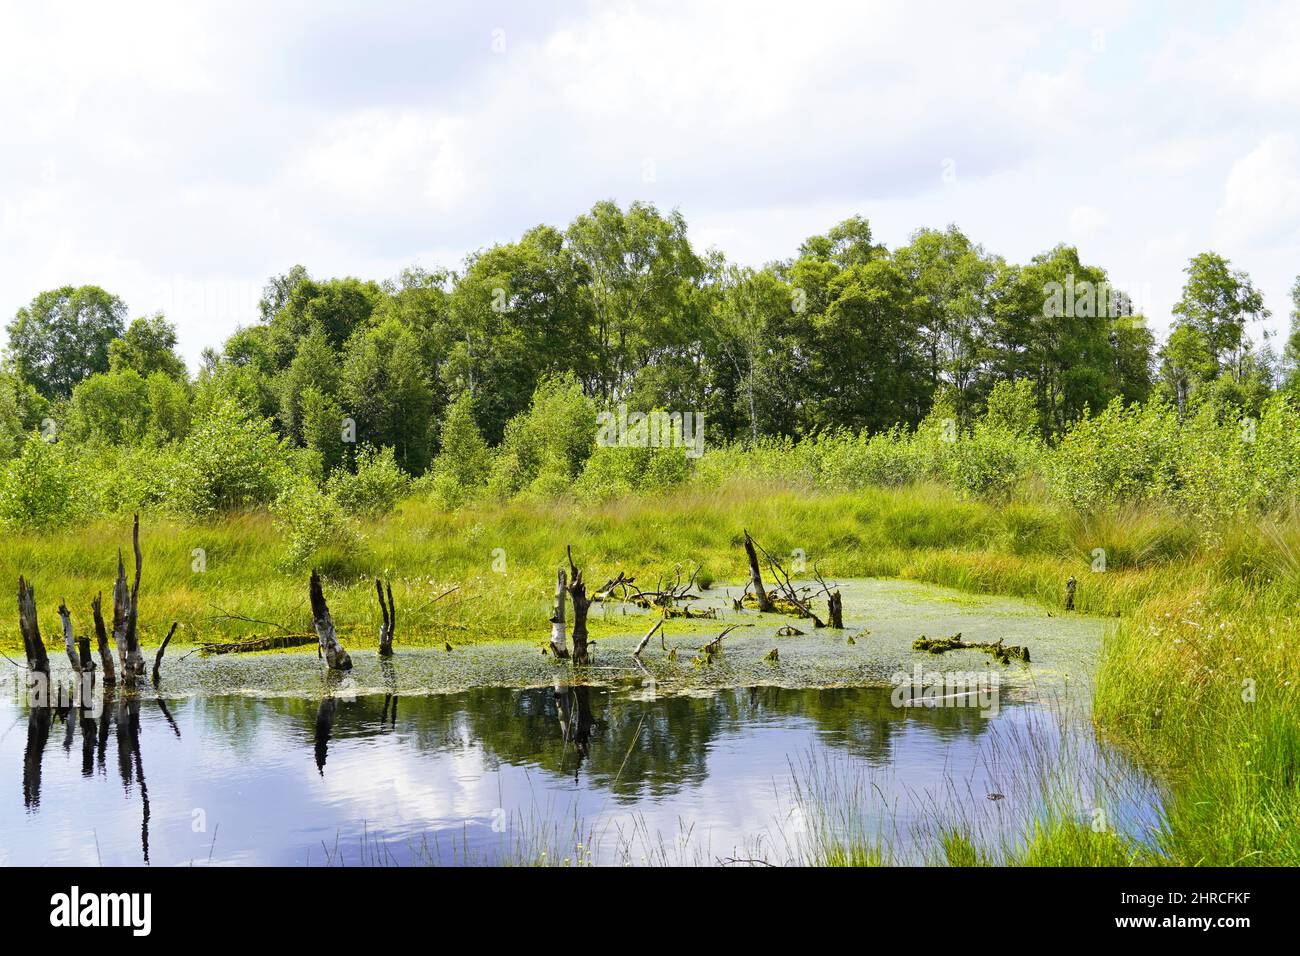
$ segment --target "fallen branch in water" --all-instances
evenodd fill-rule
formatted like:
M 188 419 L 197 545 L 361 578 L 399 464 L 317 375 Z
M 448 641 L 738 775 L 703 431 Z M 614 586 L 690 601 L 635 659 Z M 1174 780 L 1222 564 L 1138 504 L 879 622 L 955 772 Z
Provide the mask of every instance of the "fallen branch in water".
M 913 642 L 913 649 L 935 654 L 941 654 L 951 650 L 978 650 L 988 653 L 1002 664 L 1009 664 L 1013 658 L 1030 664 L 1029 650 L 1026 646 L 1004 645 L 1003 641 L 975 643 L 962 641 L 960 632 L 953 637 L 934 639 L 929 639 L 923 636 Z
M 178 626 L 177 622 L 173 622 L 165 638 L 157 651 L 152 671 L 152 682 L 155 688 L 160 684 L 160 667 L 166 649 Z
M 203 655 L 214 654 L 241 653 L 305 646 L 318 642 L 318 636 L 313 633 L 275 635 L 225 642 L 198 642 L 198 649 Z

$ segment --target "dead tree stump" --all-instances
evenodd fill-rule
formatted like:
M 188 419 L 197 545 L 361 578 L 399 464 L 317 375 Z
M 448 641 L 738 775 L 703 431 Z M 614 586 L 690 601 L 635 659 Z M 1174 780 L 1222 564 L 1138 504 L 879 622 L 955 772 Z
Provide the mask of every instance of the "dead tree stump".
M 97 594 L 92 603 L 92 611 L 95 630 L 97 650 L 100 657 L 104 683 L 107 687 L 115 685 L 115 671 L 112 653 L 108 645 L 108 640 L 106 628 L 102 612 L 102 594 Z
M 34 597 L 34 591 L 20 575 L 18 593 L 19 623 L 28 667 L 31 672 L 42 674 L 48 679 L 50 671 L 48 656 L 40 634 Z
M 760 612 L 774 612 L 774 607 L 766 590 L 763 583 L 757 553 L 752 538 L 746 529 L 744 533 L 744 545 L 749 565 L 751 585 L 754 590 Z
M 1072 574 L 1066 582 L 1065 591 L 1065 609 L 1068 611 L 1073 611 L 1075 607 L 1075 595 L 1077 584 L 1076 579 Z
M 567 583 L 565 570 L 561 567 L 557 572 L 557 580 L 554 594 L 553 613 L 550 622 L 552 626 L 550 642 L 551 649 L 557 659 L 565 660 L 569 658 L 569 652 L 567 642 L 565 619 L 565 608 Z
M 842 594 L 837 590 L 830 594 L 828 599 L 829 617 L 829 624 L 831 628 L 839 629 L 843 629 L 842 606 Z
M 80 659 L 78 653 L 69 611 L 65 602 L 61 602 L 58 611 L 61 622 L 66 654 L 75 672 L 79 673 L 81 669 Z
M 137 514 L 134 519 L 132 537 L 135 562 L 135 574 L 133 584 L 128 592 L 124 563 L 120 549 L 118 574 L 114 589 L 113 635 L 119 651 L 123 685 L 128 688 L 134 687 L 138 679 L 143 677 L 145 670 L 145 662 L 139 647 L 137 630 L 139 589 L 142 569 L 142 555 L 139 542 L 139 520 Z
M 334 625 L 322 590 L 320 577 L 313 568 L 309 584 L 310 599 L 314 627 L 328 666 L 331 670 L 346 671 L 352 668 L 350 657 L 337 638 Z
M 573 627 L 572 632 L 573 646 L 572 659 L 575 665 L 584 666 L 589 663 L 587 628 L 587 614 L 592 600 L 586 594 L 585 583 L 581 571 L 574 565 L 570 547 L 567 551 L 569 564 L 568 592 L 573 605 Z
M 390 581 L 387 586 L 387 598 L 385 598 L 385 591 L 379 579 L 376 577 L 375 584 L 381 608 L 382 620 L 379 636 L 379 657 L 391 657 L 393 653 L 393 644 L 395 628 L 395 606 L 393 601 Z

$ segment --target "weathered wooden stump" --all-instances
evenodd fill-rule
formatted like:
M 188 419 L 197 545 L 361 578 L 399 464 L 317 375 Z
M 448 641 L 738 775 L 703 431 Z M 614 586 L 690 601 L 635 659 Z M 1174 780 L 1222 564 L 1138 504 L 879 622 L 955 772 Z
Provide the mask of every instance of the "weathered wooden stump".
M 553 605 L 553 613 L 550 620 L 551 628 L 550 647 L 556 658 L 562 660 L 569 659 L 569 652 L 567 642 L 565 619 L 565 608 L 567 583 L 565 570 L 561 567 L 557 572 L 557 577 Z
M 829 627 L 837 629 L 843 629 L 842 604 L 842 594 L 837 590 L 830 594 L 828 599 L 829 617 Z
M 65 602 L 61 602 L 58 608 L 58 613 L 60 617 L 64 639 L 66 655 L 75 672 L 80 673 L 81 667 L 80 657 L 78 653 L 69 611 Z
M 393 645 L 395 629 L 395 606 L 393 601 L 390 581 L 387 586 L 387 598 L 383 586 L 377 577 L 375 583 L 381 609 L 382 621 L 379 636 L 379 656 L 384 657 L 391 657 L 393 653 Z
M 1066 582 L 1065 591 L 1065 609 L 1068 611 L 1073 611 L 1075 607 L 1075 594 L 1077 586 L 1077 580 L 1072 574 Z
M 760 612 L 774 612 L 774 607 L 763 583 L 757 554 L 753 540 L 747 530 L 744 533 L 744 546 L 749 566 L 751 585 L 754 591 Z
M 50 670 L 48 656 L 40 634 L 34 595 L 34 591 L 20 575 L 18 595 L 19 624 L 29 671 L 33 674 L 42 674 L 48 682 Z
M 322 590 L 321 581 L 317 572 L 313 568 L 309 584 L 310 600 L 314 626 L 320 647 L 331 670 L 344 671 L 350 670 L 352 666 L 350 657 L 336 636 L 335 628 Z
M 139 542 L 139 519 L 137 514 L 133 522 L 132 540 L 135 563 L 134 581 L 128 592 L 125 568 L 120 549 L 117 579 L 114 588 L 113 636 L 119 652 L 123 686 L 133 688 L 145 672 L 145 662 L 139 647 L 137 627 L 139 590 L 142 568 L 142 555 Z
M 95 630 L 97 652 L 100 658 L 104 685 L 109 686 L 115 685 L 116 680 L 113 656 L 108 644 L 107 632 L 102 612 L 102 594 L 97 594 L 92 603 L 92 613 Z
M 570 571 L 568 582 L 568 592 L 573 605 L 573 625 L 572 634 L 573 646 L 572 659 L 575 665 L 584 666 L 589 663 L 587 624 L 587 616 L 591 601 L 586 592 L 585 583 L 581 572 L 573 562 L 571 547 L 567 551 Z

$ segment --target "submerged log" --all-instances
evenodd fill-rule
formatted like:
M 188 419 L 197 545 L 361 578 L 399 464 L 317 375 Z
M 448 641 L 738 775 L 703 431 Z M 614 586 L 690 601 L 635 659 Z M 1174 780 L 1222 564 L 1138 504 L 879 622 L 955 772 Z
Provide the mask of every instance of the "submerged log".
M 313 622 L 321 650 L 323 651 L 328 667 L 333 670 L 344 671 L 351 669 L 352 663 L 349 655 L 337 638 L 334 625 L 325 599 L 318 573 L 313 568 L 309 584 L 310 601 L 313 615 Z
M 553 605 L 553 613 L 550 620 L 551 626 L 550 648 L 557 659 L 565 660 L 569 658 L 567 642 L 565 619 L 566 585 L 567 587 L 566 572 L 562 567 L 557 570 L 557 577 Z
M 20 630 L 24 645 L 25 654 L 29 670 L 35 674 L 41 674 L 48 678 L 50 671 L 48 656 L 40 634 L 33 590 L 20 575 L 18 595 L 19 619 Z
M 978 650 L 989 654 L 1005 666 L 1014 658 L 1025 663 L 1030 663 L 1029 649 L 1025 646 L 1005 645 L 1001 639 L 995 642 L 965 642 L 959 633 L 952 637 L 935 639 L 919 638 L 913 643 L 913 649 L 935 654 L 941 654 L 951 650 Z
M 744 533 L 744 546 L 750 570 L 750 583 L 755 595 L 759 612 L 772 612 L 774 608 L 762 580 L 758 557 L 752 537 L 746 529 Z
M 97 594 L 91 605 L 95 630 L 97 651 L 100 658 L 104 684 L 112 687 L 116 682 L 114 663 L 112 654 L 108 644 L 107 632 L 102 612 L 102 594 Z
M 75 672 L 79 673 L 81 669 L 80 658 L 78 654 L 69 611 L 65 602 L 61 602 L 58 609 L 61 622 L 66 654 Z
M 572 632 L 573 646 L 572 659 L 575 665 L 584 666 L 589 663 L 587 621 L 587 616 L 591 601 L 586 593 L 585 582 L 580 571 L 574 563 L 570 547 L 566 551 L 569 563 L 568 592 L 573 605 L 573 628 Z
M 152 671 L 152 683 L 156 689 L 160 683 L 160 667 L 165 651 L 177 628 L 177 622 L 173 622 L 166 636 L 157 651 Z
M 382 614 L 382 621 L 379 636 L 379 656 L 384 657 L 390 657 L 393 653 L 393 644 L 395 628 L 395 606 L 393 601 L 390 581 L 387 586 L 387 596 L 385 600 L 385 591 L 379 579 L 375 578 L 375 583 Z

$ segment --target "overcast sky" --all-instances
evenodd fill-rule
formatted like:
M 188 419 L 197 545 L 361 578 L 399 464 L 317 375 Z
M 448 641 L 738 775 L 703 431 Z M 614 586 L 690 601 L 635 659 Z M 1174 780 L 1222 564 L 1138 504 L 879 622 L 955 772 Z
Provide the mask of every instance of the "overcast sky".
M 466 253 L 545 222 L 562 227 L 598 199 L 647 200 L 684 212 L 697 248 L 720 247 L 733 259 L 755 265 L 792 254 L 801 240 L 859 212 L 891 247 L 920 227 L 955 223 L 990 250 L 1018 262 L 1066 240 L 1133 294 L 1162 335 L 1190 256 L 1212 248 L 1248 271 L 1265 293 L 1275 329 L 1287 325 L 1290 284 L 1300 270 L 1300 11 L 1291 3 L 830 3 L 371 2 L 63 4 L 1 1 L 0 27 L 0 318 L 7 319 L 39 291 L 65 284 L 97 283 L 125 298 L 133 317 L 162 309 L 177 325 L 187 361 L 253 319 L 264 279 L 301 261 L 315 276 L 387 277 L 412 264 L 457 266 Z

